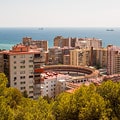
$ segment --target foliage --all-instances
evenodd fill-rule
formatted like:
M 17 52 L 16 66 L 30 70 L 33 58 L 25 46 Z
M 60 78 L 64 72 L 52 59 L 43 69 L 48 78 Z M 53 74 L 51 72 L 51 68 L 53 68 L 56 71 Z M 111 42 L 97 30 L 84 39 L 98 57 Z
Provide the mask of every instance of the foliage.
M 92 84 L 89 86 L 82 86 L 72 94 L 67 93 L 63 93 L 59 95 L 54 99 L 51 99 L 47 96 L 43 98 L 41 97 L 40 96 L 38 100 L 33 100 L 29 98 L 26 98 L 21 94 L 22 93 L 15 88 L 8 87 L 10 88 L 6 88 L 7 81 L 6 77 L 4 74 L 0 73 L 0 119 L 3 120 L 120 120 L 120 83 L 114 83 L 111 81 L 104 82 L 101 86 L 96 86 Z

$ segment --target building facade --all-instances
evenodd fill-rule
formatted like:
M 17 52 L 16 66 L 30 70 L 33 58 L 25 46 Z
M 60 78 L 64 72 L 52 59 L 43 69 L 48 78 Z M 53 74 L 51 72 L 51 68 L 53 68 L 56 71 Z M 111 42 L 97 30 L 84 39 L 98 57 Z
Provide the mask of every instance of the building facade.
M 46 40 L 32 40 L 32 38 L 30 37 L 24 37 L 22 41 L 23 44 L 28 46 L 32 45 L 33 46 L 37 46 L 39 48 L 43 48 L 44 51 L 48 51 L 48 41 Z
M 83 49 L 87 49 L 92 47 L 96 49 L 101 48 L 102 48 L 102 40 L 101 39 L 93 38 L 78 38 L 75 44 L 75 47 L 78 48 Z
M 71 50 L 70 53 L 70 65 L 81 66 L 86 66 L 87 64 L 87 67 L 90 63 L 90 50 L 88 49 L 89 50 L 85 49 L 74 49 L 76 50 Z
M 108 45 L 107 48 L 107 74 L 110 75 L 115 74 L 119 74 L 120 72 L 120 48 L 116 46 L 110 45 Z
M 27 91 L 28 97 L 33 98 L 34 98 L 36 94 L 35 93 L 35 87 L 36 81 L 34 80 L 38 80 L 38 77 L 40 80 L 40 74 L 34 74 L 34 70 L 37 68 L 39 68 L 44 65 L 45 58 L 44 56 L 44 52 L 39 49 L 30 49 L 30 47 L 28 46 L 23 45 L 19 44 L 20 45 L 13 46 L 12 50 L 0 52 L 0 72 L 1 72 L 5 73 L 8 79 L 8 86 L 17 88 L 19 90 L 22 92 Z
M 77 39 L 78 38 L 71 38 L 73 37 L 65 38 L 61 36 L 58 36 L 54 38 L 54 46 L 57 46 L 62 48 L 65 47 L 75 47 L 75 43 Z
M 72 37 L 65 38 L 61 36 L 58 36 L 54 38 L 54 46 L 57 46 L 62 48 L 66 46 L 69 47 L 78 48 L 82 49 L 86 49 L 87 47 L 87 49 L 92 47 L 95 48 L 102 48 L 102 40 L 101 39 L 93 38 L 86 38 L 88 37 L 84 38 L 70 38 Z
M 96 49 L 92 47 L 91 48 L 85 49 L 79 49 L 71 50 L 70 53 L 70 65 L 76 65 L 80 66 L 78 65 L 89 66 L 95 66 L 99 68 L 106 68 L 107 66 L 107 49 L 103 48 L 100 48 Z
M 53 72 L 45 72 L 40 75 L 42 75 L 41 80 L 41 96 L 47 96 L 51 98 L 51 97 L 55 98 L 54 97 L 62 92 L 64 92 L 66 89 L 66 80 L 68 76 L 66 75 L 60 74 Z

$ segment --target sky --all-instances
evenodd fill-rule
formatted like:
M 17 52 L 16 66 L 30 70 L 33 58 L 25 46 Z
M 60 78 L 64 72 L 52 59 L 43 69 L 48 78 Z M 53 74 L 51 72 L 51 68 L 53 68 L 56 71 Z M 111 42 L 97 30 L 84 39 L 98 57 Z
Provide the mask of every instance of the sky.
M 0 27 L 120 27 L 120 0 L 0 0 Z

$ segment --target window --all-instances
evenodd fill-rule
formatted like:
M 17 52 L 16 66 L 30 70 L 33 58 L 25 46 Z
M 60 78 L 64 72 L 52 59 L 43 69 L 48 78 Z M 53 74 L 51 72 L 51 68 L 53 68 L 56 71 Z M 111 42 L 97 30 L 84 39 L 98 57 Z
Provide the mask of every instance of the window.
M 16 69 L 16 66 L 14 66 L 14 69 Z
M 18 78 L 14 77 L 14 81 Z
M 29 88 L 33 88 L 33 86 L 29 86 Z
M 14 81 L 14 85 L 17 85 L 16 81 L 15 83 Z
M 25 74 L 25 71 L 20 71 L 20 74 Z
M 29 68 L 33 68 L 33 65 L 29 65 Z
M 20 66 L 20 68 L 25 68 L 25 66 Z
M 20 76 L 20 79 L 25 79 L 25 76 Z
M 29 60 L 29 62 L 33 62 L 33 60 Z
M 33 55 L 31 55 L 28 57 L 32 59 L 33 57 Z
M 21 82 L 19 83 L 21 84 L 25 84 L 25 81 Z
M 29 74 L 33 74 L 33 70 L 31 70 L 30 69 Z
M 14 61 L 14 64 L 16 64 L 16 61 Z
M 25 64 L 25 60 L 21 60 L 20 63 Z
M 25 90 L 25 87 L 22 87 L 19 89 L 24 90 Z
M 29 76 L 29 78 L 33 78 L 33 76 Z
M 29 91 L 29 93 L 33 93 L 33 91 Z
M 33 98 L 33 96 L 29 96 L 29 98 Z
M 16 58 L 16 56 L 13 56 L 13 58 Z

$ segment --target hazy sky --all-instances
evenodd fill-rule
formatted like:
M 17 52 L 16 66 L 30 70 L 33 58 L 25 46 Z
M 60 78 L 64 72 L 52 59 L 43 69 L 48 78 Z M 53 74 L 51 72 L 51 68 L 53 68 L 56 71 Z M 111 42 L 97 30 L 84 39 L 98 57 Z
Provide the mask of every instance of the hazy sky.
M 120 26 L 120 0 L 0 0 L 0 27 L 116 27 Z

